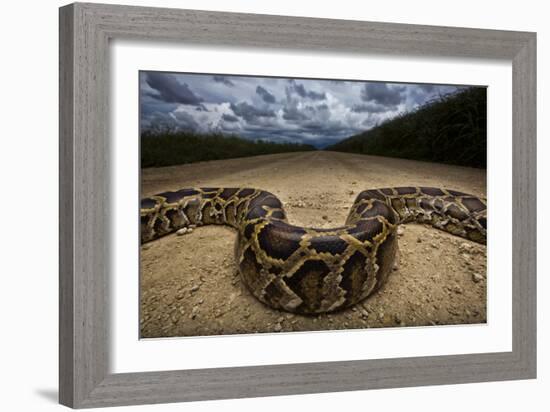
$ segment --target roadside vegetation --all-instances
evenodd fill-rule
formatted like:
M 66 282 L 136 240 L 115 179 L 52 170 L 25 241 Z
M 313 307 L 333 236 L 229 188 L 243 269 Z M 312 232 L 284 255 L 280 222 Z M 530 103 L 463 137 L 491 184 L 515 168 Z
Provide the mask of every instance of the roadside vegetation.
M 395 117 L 369 130 L 341 141 L 326 148 L 326 150 L 393 157 L 452 164 L 486 169 L 487 137 L 487 103 L 486 88 L 472 87 L 436 99 L 410 112 Z
M 143 132 L 141 136 L 141 168 L 177 165 L 202 161 L 216 160 L 291 152 L 317 150 L 312 146 L 303 144 L 287 143 L 276 143 L 263 140 L 248 140 L 235 135 L 225 135 L 217 133 L 207 134 L 201 134 L 188 131 L 182 132 L 168 130 L 164 131 Z

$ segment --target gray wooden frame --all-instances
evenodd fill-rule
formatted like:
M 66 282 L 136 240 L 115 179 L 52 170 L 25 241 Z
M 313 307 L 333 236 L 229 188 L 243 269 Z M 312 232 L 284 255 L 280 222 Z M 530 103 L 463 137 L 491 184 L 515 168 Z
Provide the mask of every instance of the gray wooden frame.
M 536 119 L 536 34 L 532 33 L 293 17 L 76 3 L 60 8 L 60 381 L 60 403 L 74 408 L 279 395 L 534 378 L 536 374 Z M 109 374 L 108 325 L 108 262 L 107 215 L 109 163 L 108 124 L 109 40 L 114 38 L 171 41 L 209 45 L 232 45 L 252 47 L 362 53 L 366 52 L 505 59 L 513 64 L 513 348 L 511 352 L 387 359 L 118 374 Z

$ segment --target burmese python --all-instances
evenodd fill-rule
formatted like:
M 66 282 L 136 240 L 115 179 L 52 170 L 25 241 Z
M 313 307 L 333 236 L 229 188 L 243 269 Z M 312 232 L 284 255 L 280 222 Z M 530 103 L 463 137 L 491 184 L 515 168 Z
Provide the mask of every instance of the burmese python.
M 450 233 L 481 243 L 486 243 L 486 201 L 477 197 L 452 190 L 426 187 L 398 187 L 362 191 L 356 198 L 344 226 L 330 229 L 305 228 L 288 224 L 281 200 L 267 191 L 249 188 L 213 188 L 185 189 L 160 194 L 141 200 L 141 243 L 146 242 L 191 225 L 226 224 L 238 230 L 235 254 L 242 281 L 259 300 L 274 308 L 305 314 L 323 313 L 347 307 L 361 301 L 384 283 L 394 263 L 397 247 L 396 229 L 399 224 L 414 222 L 426 223 Z

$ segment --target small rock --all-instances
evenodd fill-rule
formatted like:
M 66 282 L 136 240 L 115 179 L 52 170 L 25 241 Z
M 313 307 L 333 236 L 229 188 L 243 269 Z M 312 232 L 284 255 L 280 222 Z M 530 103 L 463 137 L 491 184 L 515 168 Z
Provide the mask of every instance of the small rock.
M 152 245 L 150 244 L 145 244 L 142 246 L 142 250 L 148 250 L 150 249 Z
M 401 225 L 399 227 L 398 225 L 397 231 L 397 235 L 402 236 L 405 232 L 405 227 Z
M 402 323 L 402 319 L 400 318 L 399 314 L 395 314 L 394 317 L 394 319 L 395 323 L 400 324 Z
M 459 247 L 459 250 L 464 253 L 468 253 L 471 252 L 471 245 L 467 243 L 461 243 Z
M 452 308 L 447 308 L 447 312 L 452 315 L 455 316 L 460 316 L 460 312 L 456 309 L 451 307 Z
M 455 285 L 452 290 L 454 291 L 454 293 L 458 294 L 462 294 L 463 292 L 462 288 L 458 285 Z
M 477 273 L 473 273 L 472 276 L 472 280 L 476 283 L 478 283 L 484 279 L 484 278 L 481 274 Z
M 193 232 L 193 228 L 188 228 L 187 231 L 187 233 L 192 233 Z
M 197 227 L 195 224 L 190 224 L 188 227 L 188 229 L 193 229 Z
M 431 247 L 435 249 L 437 249 L 440 247 L 435 243 L 431 243 Z
M 355 192 L 353 190 L 349 190 L 348 193 L 349 195 L 353 195 Z
M 323 215 L 322 218 L 324 220 L 328 220 L 328 216 L 327 215 Z
M 283 330 L 281 329 L 283 329 L 281 324 L 280 323 L 276 323 L 278 324 L 275 324 L 274 329 L 274 331 L 279 332 Z
M 192 313 L 190 314 L 190 318 L 193 319 L 195 319 L 199 312 L 199 308 L 198 306 L 194 306 L 192 309 Z
M 190 290 L 191 292 L 195 292 L 199 290 L 200 289 L 200 285 L 193 285 Z
M 231 293 L 229 297 L 227 303 L 229 304 L 227 305 L 231 305 L 238 295 L 236 295 L 238 294 L 234 292 L 232 293 Z
M 187 234 L 188 232 L 188 228 L 184 228 L 186 227 L 182 228 L 176 231 L 176 235 L 180 236 L 183 235 Z
M 417 243 L 422 243 L 422 240 L 419 236 L 417 239 Z

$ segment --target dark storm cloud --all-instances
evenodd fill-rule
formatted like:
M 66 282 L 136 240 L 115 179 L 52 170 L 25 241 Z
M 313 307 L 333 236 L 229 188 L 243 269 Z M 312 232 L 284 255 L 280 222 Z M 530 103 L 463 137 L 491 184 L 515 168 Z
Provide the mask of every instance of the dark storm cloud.
M 282 118 L 293 124 L 302 125 L 307 121 L 319 120 L 327 120 L 330 116 L 330 111 L 329 106 L 325 103 L 319 104 L 316 106 L 300 103 L 300 99 L 296 99 L 292 97 L 292 91 L 287 88 L 286 93 L 286 100 L 282 109 Z M 307 96 L 308 91 L 304 91 L 304 96 Z
M 303 84 L 298 84 L 293 80 L 289 83 L 291 83 L 290 89 L 303 98 L 308 98 L 312 100 L 322 100 L 326 99 L 326 94 L 323 92 L 316 92 L 311 90 L 307 90 Z
M 262 98 L 264 102 L 269 103 L 275 103 L 276 101 L 275 96 L 269 92 L 269 91 L 262 87 L 263 86 L 258 85 L 256 88 L 256 93 Z
M 240 120 L 237 117 L 229 114 L 223 114 L 221 119 L 227 122 L 237 122 Z
M 168 103 L 175 103 L 192 105 L 196 105 L 202 102 L 204 100 L 192 92 L 187 83 L 180 83 L 174 75 L 163 73 L 158 73 L 152 72 L 147 74 L 146 81 L 149 86 L 157 92 L 155 93 L 150 93 L 149 96 Z
M 193 130 L 200 133 L 220 132 L 233 134 L 250 139 L 265 139 L 278 142 L 299 142 L 322 147 L 376 126 L 399 114 L 406 113 L 422 105 L 460 89 L 456 86 L 325 80 L 261 77 L 143 72 L 140 78 L 140 120 L 141 130 Z
M 429 93 L 433 92 L 435 90 L 436 86 L 431 84 L 420 84 L 422 85 L 418 85 L 417 87 L 424 92 Z
M 353 112 L 358 113 L 382 113 L 388 111 L 388 107 L 387 106 L 370 103 L 364 103 L 360 104 L 354 104 L 351 109 Z
M 213 80 L 218 83 L 221 83 L 229 87 L 232 87 L 236 85 L 230 80 L 226 78 L 228 77 L 223 76 L 215 75 L 217 76 L 213 76 Z
M 315 121 L 304 124 L 304 128 L 314 134 L 320 136 L 330 137 L 334 138 L 343 137 L 347 137 L 360 131 L 360 128 L 354 128 L 350 127 L 339 121 L 331 122 L 328 123 Z
M 308 116 L 297 108 L 296 106 L 287 106 L 283 108 L 283 119 L 291 121 L 298 121 L 307 120 Z
M 274 110 L 262 109 L 257 108 L 246 102 L 241 102 L 237 104 L 230 103 L 230 107 L 235 115 L 243 118 L 249 122 L 255 121 L 258 117 L 276 117 Z
M 141 100 L 140 104 L 141 106 L 141 116 L 147 116 L 155 112 L 164 113 L 169 113 L 177 108 L 177 104 L 171 103 L 166 103 L 150 97 L 151 96 L 144 96 Z
M 243 136 L 252 139 L 266 139 L 277 142 L 298 142 L 312 145 L 318 148 L 323 148 L 338 141 L 364 130 L 360 127 L 356 128 L 351 128 L 340 122 L 334 122 L 328 123 L 312 121 L 307 121 L 300 125 L 300 129 L 286 129 L 274 126 L 264 127 L 246 127 L 239 133 Z
M 313 91 L 308 91 L 307 93 L 307 97 L 313 100 L 325 100 L 326 98 L 326 94 L 324 93 L 320 93 Z
M 405 86 L 389 86 L 385 83 L 366 83 L 361 90 L 361 99 L 364 101 L 389 106 L 395 106 L 400 104 L 404 99 L 403 93 L 405 90 Z
M 301 84 L 297 84 L 296 82 L 293 86 L 294 91 L 300 96 L 304 98 L 307 96 L 307 93 L 304 86 Z
M 182 129 L 189 130 L 195 130 L 199 129 L 199 125 L 192 115 L 188 113 L 184 112 L 175 112 L 174 115 L 178 123 L 178 127 Z
M 177 121 L 169 114 L 164 113 L 160 112 L 152 112 L 145 115 L 142 114 L 141 121 L 141 130 L 157 130 L 161 131 L 166 130 L 173 130 L 177 129 L 178 125 Z

